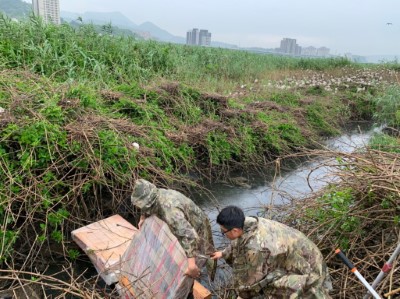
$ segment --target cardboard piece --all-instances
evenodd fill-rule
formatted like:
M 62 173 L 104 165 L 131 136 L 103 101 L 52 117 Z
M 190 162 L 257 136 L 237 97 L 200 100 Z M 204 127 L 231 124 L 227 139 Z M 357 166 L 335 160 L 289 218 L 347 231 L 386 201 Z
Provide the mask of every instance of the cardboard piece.
M 89 257 L 99 274 L 108 285 L 109 285 L 118 281 L 117 275 L 121 267 L 121 259 L 129 245 L 134 235 L 140 231 L 119 215 L 114 215 L 110 217 L 72 231 L 72 238 Z

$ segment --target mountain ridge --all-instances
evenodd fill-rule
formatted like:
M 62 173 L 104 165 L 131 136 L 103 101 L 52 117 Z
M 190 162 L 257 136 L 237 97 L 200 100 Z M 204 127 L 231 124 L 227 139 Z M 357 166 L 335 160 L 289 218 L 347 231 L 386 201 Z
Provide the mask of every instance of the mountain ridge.
M 130 20 L 128 17 L 119 12 L 91 12 L 79 13 L 67 12 L 61 11 L 61 16 L 64 20 L 69 21 L 75 20 L 80 17 L 84 23 L 91 23 L 99 25 L 103 25 L 109 23 L 118 27 L 123 28 L 129 29 L 133 31 L 142 35 L 149 34 L 154 38 L 161 41 L 179 43 L 185 43 L 185 38 L 177 36 L 171 34 L 167 31 L 159 27 L 153 23 L 148 21 L 143 23 L 139 25 Z
M 126 28 L 131 30 L 145 38 L 145 39 L 153 38 L 159 41 L 181 44 L 186 44 L 186 38 L 181 36 L 176 36 L 161 28 L 152 22 L 148 21 L 138 25 L 120 12 L 92 12 L 78 13 L 63 11 L 61 11 L 61 16 L 64 20 L 71 21 L 75 21 L 81 16 L 83 23 L 92 23 L 99 25 L 110 23 L 121 28 Z M 231 48 L 238 49 L 237 45 L 212 40 L 211 45 L 215 47 Z

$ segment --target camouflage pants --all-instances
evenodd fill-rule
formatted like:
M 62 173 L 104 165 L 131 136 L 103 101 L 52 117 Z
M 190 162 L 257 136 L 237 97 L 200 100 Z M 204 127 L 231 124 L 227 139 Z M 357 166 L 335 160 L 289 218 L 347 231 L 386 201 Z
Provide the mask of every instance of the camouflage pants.
M 237 299 L 250 299 L 248 298 L 255 299 L 301 299 L 314 299 L 317 297 L 313 296 L 309 296 L 303 295 L 294 294 L 290 295 L 279 296 L 275 295 L 258 295 L 254 297 L 247 297 L 245 298 L 238 296 Z M 325 299 L 329 299 L 331 298 L 327 293 L 324 297 L 320 297 Z
M 288 290 L 280 290 L 276 289 L 271 291 L 266 291 L 264 296 L 261 298 L 276 299 L 331 299 L 331 297 L 328 293 L 324 288 L 310 288 L 310 289 L 302 291 L 303 290 L 298 291 Z
M 306 290 L 296 290 L 285 288 L 266 288 L 259 292 L 261 293 L 249 291 L 240 292 L 237 298 L 244 299 L 263 299 L 261 298 L 268 299 L 331 299 L 327 289 L 320 285 L 316 286 L 312 286 Z

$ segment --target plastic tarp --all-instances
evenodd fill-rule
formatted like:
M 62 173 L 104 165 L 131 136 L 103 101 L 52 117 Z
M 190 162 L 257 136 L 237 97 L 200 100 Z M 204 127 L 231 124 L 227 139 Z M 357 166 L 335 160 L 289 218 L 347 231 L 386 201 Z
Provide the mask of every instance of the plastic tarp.
M 120 275 L 128 280 L 130 284 L 119 289 L 122 298 L 165 299 L 182 299 L 187 298 L 193 284 L 193 280 L 184 274 L 187 268 L 187 258 L 183 249 L 176 238 L 171 232 L 166 224 L 157 217 L 153 216 L 146 219 L 141 229 L 139 234 L 134 234 L 133 238 L 122 258 L 123 262 Z

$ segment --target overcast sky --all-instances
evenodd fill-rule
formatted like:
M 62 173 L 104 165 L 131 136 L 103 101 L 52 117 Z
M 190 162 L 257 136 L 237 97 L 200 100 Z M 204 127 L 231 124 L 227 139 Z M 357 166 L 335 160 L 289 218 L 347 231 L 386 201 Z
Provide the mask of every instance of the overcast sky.
M 318 47 L 325 46 L 331 49 L 331 54 L 343 54 L 348 52 L 361 55 L 391 54 L 400 56 L 400 0 L 221 0 L 80 0 L 60 0 L 61 11 L 83 13 L 87 11 L 104 12 L 119 11 L 137 24 L 149 21 L 153 23 L 172 34 L 184 37 L 188 29 L 195 28 L 208 29 L 212 34 L 212 40 L 230 43 L 243 47 L 254 46 L 268 48 L 278 48 L 283 37 L 296 38 L 298 44 L 303 47 L 312 46 Z

